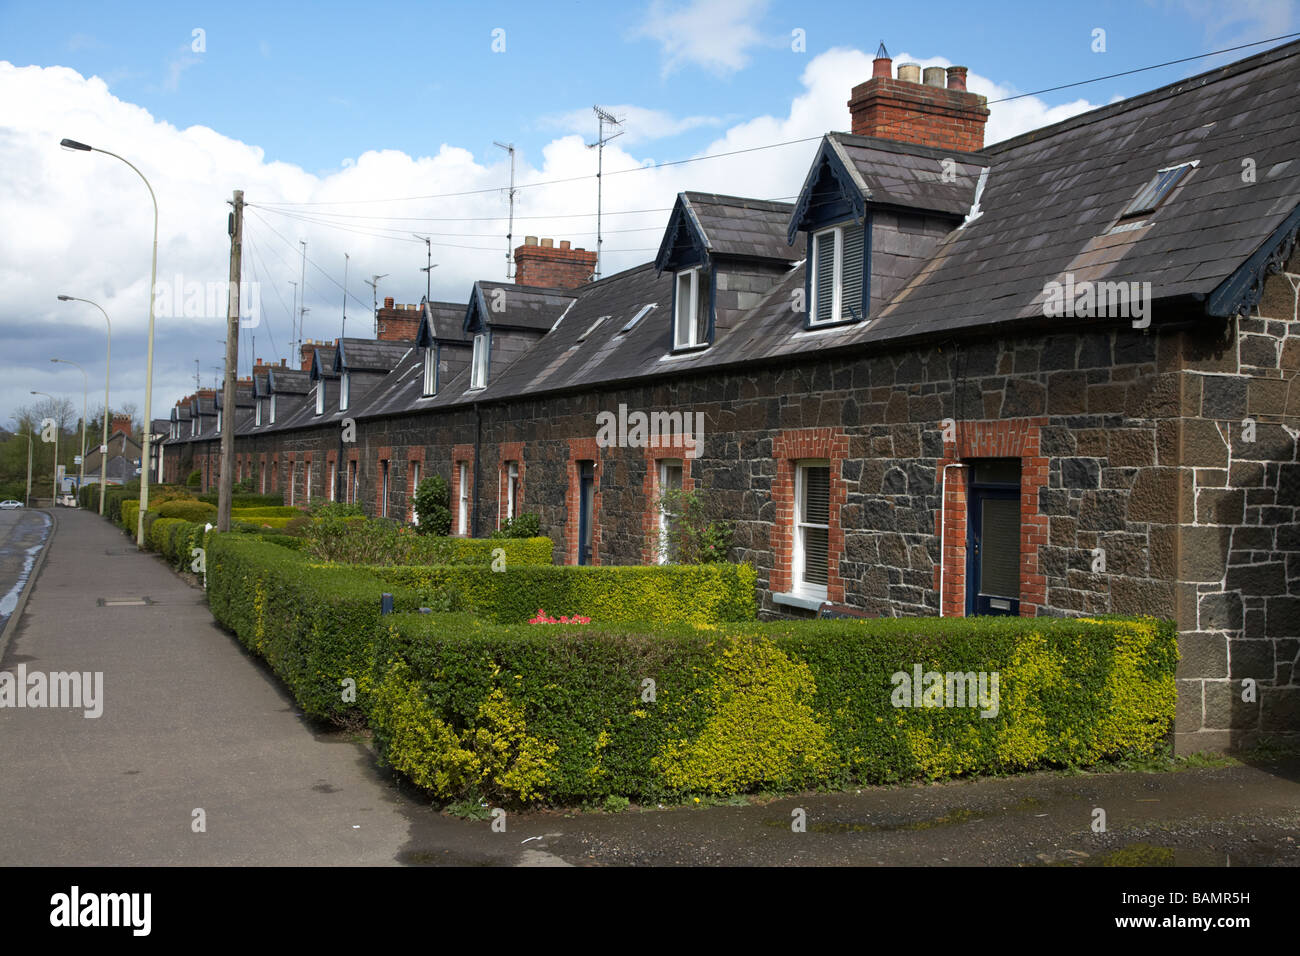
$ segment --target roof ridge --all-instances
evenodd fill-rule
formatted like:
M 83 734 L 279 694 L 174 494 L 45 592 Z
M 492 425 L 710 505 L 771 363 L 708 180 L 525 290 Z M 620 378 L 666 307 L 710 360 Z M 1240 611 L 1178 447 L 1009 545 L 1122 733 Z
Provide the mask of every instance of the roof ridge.
M 1025 144 L 1110 118 L 1114 116 L 1189 92 L 1193 89 L 1220 82 L 1243 73 L 1264 67 L 1278 60 L 1300 55 L 1300 39 L 1208 71 L 1203 72 L 1116 102 L 1105 105 L 985 147 L 982 152 L 1000 154 Z

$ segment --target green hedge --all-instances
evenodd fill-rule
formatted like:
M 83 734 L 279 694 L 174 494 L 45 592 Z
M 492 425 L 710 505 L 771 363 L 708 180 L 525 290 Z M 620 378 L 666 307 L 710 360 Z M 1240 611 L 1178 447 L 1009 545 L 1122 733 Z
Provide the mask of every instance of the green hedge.
M 387 588 L 373 575 L 350 568 L 313 565 L 296 552 L 246 535 L 217 534 L 210 537 L 207 552 L 209 606 L 218 622 L 235 633 L 244 645 L 265 658 L 275 673 L 286 683 L 304 712 L 314 717 L 341 720 L 357 710 L 358 704 L 344 699 L 344 679 L 356 681 L 356 700 L 369 700 L 375 641 L 381 630 L 380 595 Z M 412 610 L 420 606 L 416 595 L 399 589 L 395 593 L 398 609 Z
M 193 499 L 176 499 L 163 502 L 155 506 L 160 516 L 168 518 L 180 518 L 187 521 L 203 523 L 207 522 L 216 523 L 217 508 L 207 503 Z
M 276 507 L 285 505 L 283 491 L 269 494 L 232 493 L 232 508 L 249 508 Z M 214 491 L 196 497 L 201 501 L 216 506 L 218 502 L 218 492 Z
M 1172 623 L 1152 619 L 934 618 L 744 624 L 711 631 L 594 629 L 545 625 L 498 627 L 448 616 L 402 615 L 381 644 L 369 710 L 377 744 L 386 762 L 445 800 L 479 793 L 495 798 L 573 802 L 615 794 L 645 800 L 704 794 L 830 787 L 1090 763 L 1106 758 L 1155 751 L 1173 725 L 1176 633 Z M 896 707 L 897 674 L 913 675 L 916 664 L 925 672 L 998 674 L 997 715 L 981 718 L 979 707 Z M 647 701 L 647 680 L 654 680 L 654 701 Z
M 282 529 L 297 516 L 268 516 L 264 517 L 250 516 L 243 513 L 235 514 L 232 510 L 232 525 L 236 520 L 242 525 L 252 528 L 271 528 L 277 530 Z
M 240 507 L 232 505 L 232 517 L 244 519 L 265 518 L 275 517 L 291 518 L 307 514 L 303 510 L 289 506 L 274 506 Z
M 137 529 L 137 520 L 139 512 L 139 499 L 123 499 L 118 506 L 119 513 L 118 524 L 129 534 L 134 536 Z
M 508 557 L 504 571 L 497 573 L 479 566 L 369 566 L 368 571 L 386 582 L 424 592 L 447 589 L 457 592 L 467 609 L 502 624 L 527 622 L 541 608 L 553 617 L 582 615 L 602 624 L 636 622 L 707 624 L 752 620 L 755 615 L 755 572 L 752 566 L 723 564 L 696 565 L 580 567 L 532 566 L 511 567 Z M 510 539 L 500 539 L 486 544 L 509 545 Z

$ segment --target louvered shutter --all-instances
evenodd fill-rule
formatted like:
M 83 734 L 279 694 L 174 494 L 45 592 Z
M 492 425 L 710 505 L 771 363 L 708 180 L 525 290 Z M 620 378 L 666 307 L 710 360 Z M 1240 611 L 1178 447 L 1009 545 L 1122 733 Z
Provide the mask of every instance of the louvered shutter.
M 804 583 L 825 586 L 827 582 L 829 503 L 829 467 L 815 466 L 804 469 L 802 518 L 804 525 Z
M 815 301 L 812 321 L 816 323 L 833 321 L 834 263 L 835 233 L 831 230 L 814 236 L 814 289 Z
M 862 301 L 864 254 L 864 228 L 857 224 L 849 224 L 843 227 L 843 238 L 842 245 L 844 261 L 841 271 L 842 281 L 841 320 L 860 319 L 864 316 Z

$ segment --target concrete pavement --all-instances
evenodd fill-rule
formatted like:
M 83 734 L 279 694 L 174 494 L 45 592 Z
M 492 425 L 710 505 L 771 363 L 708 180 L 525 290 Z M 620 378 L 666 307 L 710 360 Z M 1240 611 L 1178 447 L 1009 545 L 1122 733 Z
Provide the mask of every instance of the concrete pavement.
M 509 814 L 506 833 L 492 833 L 489 821 L 466 821 L 435 812 L 423 797 L 378 768 L 363 741 L 307 723 L 273 675 L 213 623 L 202 593 L 96 515 L 63 509 L 48 554 L 0 670 L 103 672 L 103 714 L 93 719 L 74 709 L 0 709 L 0 865 L 259 865 L 444 864 L 475 865 L 1183 865 L 1300 865 L 1300 760 L 1293 756 L 1165 773 L 1039 774 L 941 784 L 735 801 L 737 805 L 603 813 L 540 811 Z M 1097 808 L 1106 811 L 1106 831 L 1093 831 Z M 804 812 L 805 832 L 791 829 L 796 809 Z M 193 831 L 196 810 L 203 810 L 207 832 Z

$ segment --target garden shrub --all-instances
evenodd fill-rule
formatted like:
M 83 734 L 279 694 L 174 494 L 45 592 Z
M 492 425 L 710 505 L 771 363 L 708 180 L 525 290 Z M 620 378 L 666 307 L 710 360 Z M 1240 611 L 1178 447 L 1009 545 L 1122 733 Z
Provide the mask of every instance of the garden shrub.
M 444 536 L 449 535 L 451 529 L 450 490 L 447 481 L 437 474 L 422 479 L 415 491 L 414 497 L 416 513 L 418 517 L 418 529 L 421 534 Z
M 535 538 L 540 536 L 540 518 L 537 513 L 529 512 L 515 516 L 513 519 L 507 518 L 502 521 L 501 527 L 491 533 L 489 538 L 498 539 L 521 538 Z
M 290 506 L 260 506 L 248 507 L 236 506 L 232 504 L 232 517 L 250 520 L 260 518 L 290 518 L 303 516 L 303 511 L 296 507 Z
M 276 507 L 284 505 L 283 492 L 275 492 L 266 494 L 232 493 L 232 508 L 247 508 Z M 214 505 L 218 505 L 219 492 L 213 491 L 198 496 L 198 500 Z
M 157 509 L 160 517 L 180 518 L 192 522 L 210 522 L 215 523 L 217 515 L 216 507 L 208 503 L 192 499 L 179 499 L 162 503 Z

